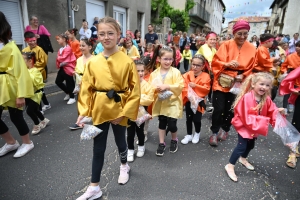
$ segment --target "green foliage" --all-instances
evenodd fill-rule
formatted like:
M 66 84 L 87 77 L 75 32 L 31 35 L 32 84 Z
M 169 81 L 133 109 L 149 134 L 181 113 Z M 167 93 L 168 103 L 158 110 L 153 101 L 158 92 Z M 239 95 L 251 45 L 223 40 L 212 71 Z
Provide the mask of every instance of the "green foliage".
M 190 25 L 190 23 L 189 10 L 194 7 L 195 4 L 193 0 L 186 0 L 186 5 L 184 10 L 181 10 L 175 9 L 168 4 L 168 0 L 151 0 L 151 5 L 152 13 L 158 12 L 159 16 L 159 18 L 158 19 L 154 17 L 151 22 L 153 24 L 159 24 L 161 23 L 163 18 L 168 16 L 171 20 L 171 28 L 175 31 L 187 31 Z

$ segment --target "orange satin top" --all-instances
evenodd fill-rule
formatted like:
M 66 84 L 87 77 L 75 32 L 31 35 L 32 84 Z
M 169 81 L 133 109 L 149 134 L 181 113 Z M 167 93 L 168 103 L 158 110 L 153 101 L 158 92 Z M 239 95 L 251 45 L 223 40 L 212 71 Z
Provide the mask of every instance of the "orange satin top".
M 256 60 L 254 68 L 253 67 L 254 72 L 270 72 L 273 66 L 273 62 L 275 58 L 271 58 L 270 55 L 268 48 L 267 48 L 263 46 L 259 46 L 256 51 Z
M 198 96 L 202 98 L 203 98 L 208 95 L 211 85 L 210 86 L 211 81 L 209 73 L 203 72 L 196 77 L 195 78 L 194 71 L 188 71 L 183 75 L 184 81 L 184 87 L 182 91 L 182 93 L 183 105 L 184 105 L 189 101 L 188 98 L 188 86 L 190 82 L 192 82 L 196 84 L 196 85 L 193 89 Z M 201 109 L 199 105 L 197 109 L 197 110 L 202 113 L 204 113 L 204 109 L 203 108 Z
M 251 73 L 255 63 L 256 52 L 256 48 L 250 43 L 246 40 L 243 45 L 239 50 L 235 41 L 233 40 L 228 40 L 223 43 L 219 48 L 214 57 L 212 61 L 212 69 L 214 76 L 213 87 L 213 91 L 219 90 L 220 91 L 225 92 L 229 92 L 230 88 L 224 88 L 218 84 L 218 79 L 221 73 L 234 77 L 236 77 L 239 70 L 244 76 L 244 78 L 250 74 Z M 230 67 L 226 67 L 223 65 L 233 60 L 234 60 L 238 61 L 239 65 L 237 68 Z
M 82 56 L 82 52 L 80 50 L 80 42 L 76 39 L 73 41 L 69 40 L 69 46 L 71 47 L 72 51 L 74 54 L 76 58 L 77 59 Z
M 287 56 L 285 60 L 281 65 L 281 73 L 286 73 L 288 68 L 293 69 L 294 69 L 300 66 L 300 56 L 296 53 L 298 52 L 295 52 Z

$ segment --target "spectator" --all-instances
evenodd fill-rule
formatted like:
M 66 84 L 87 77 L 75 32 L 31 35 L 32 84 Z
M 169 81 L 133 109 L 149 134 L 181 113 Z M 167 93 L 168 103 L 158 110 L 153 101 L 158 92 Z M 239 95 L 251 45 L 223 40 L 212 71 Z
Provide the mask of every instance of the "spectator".
M 96 27 L 98 23 L 98 21 L 94 21 L 93 25 L 90 29 L 91 31 L 91 39 L 94 41 L 96 41 L 98 37 L 97 27 Z
M 151 43 L 154 44 L 158 44 L 158 38 L 157 34 L 153 31 L 153 27 L 152 24 L 149 24 L 148 27 L 148 33 L 146 34 L 144 40 L 145 38 L 145 44 Z
M 81 39 L 86 38 L 90 39 L 92 33 L 90 29 L 88 29 L 88 22 L 84 19 L 83 18 L 82 27 L 81 27 L 79 32 L 80 38 Z
M 295 52 L 295 45 L 299 40 L 299 33 L 295 33 L 293 36 L 293 37 L 289 42 L 289 54 L 291 54 Z
M 179 44 L 180 48 L 180 52 L 182 53 L 186 45 L 190 43 L 189 37 L 188 37 L 186 32 L 185 31 L 180 39 Z
M 174 36 L 173 37 L 173 44 L 175 45 L 179 45 L 180 35 L 179 37 L 178 32 L 175 32 Z
M 191 34 L 190 36 L 190 40 L 191 46 L 190 44 L 190 49 L 192 53 L 192 56 L 193 58 L 196 53 L 198 49 L 197 49 L 196 45 L 197 41 L 196 42 L 195 34 Z
M 143 40 L 141 38 L 141 32 L 138 30 L 136 30 L 134 34 L 134 37 L 138 46 L 138 50 L 140 55 L 143 55 L 143 49 L 142 51 L 143 44 Z
M 171 42 L 173 42 L 173 36 L 172 31 L 173 31 L 171 27 L 168 32 L 169 33 L 166 33 L 164 38 L 165 42 L 165 44 L 167 44 Z
M 250 41 L 250 43 L 251 43 L 256 47 L 254 48 L 258 48 L 259 44 L 260 44 L 256 35 L 253 35 Z

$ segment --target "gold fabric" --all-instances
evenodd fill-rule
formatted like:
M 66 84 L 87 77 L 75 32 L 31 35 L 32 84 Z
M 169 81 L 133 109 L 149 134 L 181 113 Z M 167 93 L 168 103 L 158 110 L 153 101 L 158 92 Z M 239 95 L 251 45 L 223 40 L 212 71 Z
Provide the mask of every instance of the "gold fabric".
M 115 119 L 124 116 L 124 118 L 119 125 L 127 126 L 128 119 L 132 120 L 136 120 L 140 101 L 140 96 L 141 92 L 140 87 L 140 83 L 135 64 L 129 57 L 119 50 L 106 59 L 102 54 L 97 55 L 87 63 L 82 79 L 78 102 L 78 111 L 81 116 L 88 116 L 92 117 L 94 126 L 95 125 L 101 124 Z M 109 99 L 105 93 L 113 88 L 117 92 L 124 92 L 122 93 L 118 93 L 121 98 L 121 102 L 115 102 L 114 99 Z
M 84 72 L 85 67 L 87 62 L 94 57 L 95 56 L 91 56 L 89 59 L 89 60 L 88 59 L 84 65 L 83 62 L 83 56 L 82 56 L 78 58 L 76 63 L 75 72 L 75 76 L 76 84 L 80 84 L 82 79 L 82 76 Z
M 13 41 L 11 41 L 4 46 L 0 51 L 0 72 L 5 72 L 8 74 L 0 74 L 0 105 L 4 107 L 4 108 L 9 107 L 16 108 L 16 98 L 31 98 L 34 94 L 32 83 L 28 70 L 19 49 Z
M 155 90 L 147 81 L 143 80 L 141 83 L 141 92 L 140 105 L 145 106 L 149 106 L 152 102 L 153 104 L 154 98 L 154 94 Z
M 42 73 L 43 80 L 47 79 L 46 78 L 46 72 L 45 68 L 47 64 L 48 58 L 48 56 L 41 47 L 37 46 L 32 49 L 31 50 L 29 46 L 22 50 L 22 52 L 35 52 L 36 56 L 36 62 L 34 66 L 35 67 Z
M 44 84 L 45 85 L 43 81 L 43 77 L 41 73 L 37 68 L 33 67 L 34 68 L 28 69 L 33 85 L 34 91 L 40 90 L 40 89 L 44 88 Z M 43 94 L 41 90 L 40 92 L 34 94 L 34 96 L 30 98 L 37 103 L 40 104 L 41 99 Z
M 154 116 L 163 115 L 169 117 L 171 117 L 177 119 L 182 117 L 183 103 L 181 94 L 184 87 L 184 80 L 179 70 L 175 68 L 171 67 L 169 71 L 166 76 L 164 82 L 162 79 L 160 71 L 160 67 L 151 73 L 149 80 L 150 85 L 155 78 L 159 78 L 162 80 L 163 84 L 166 84 L 170 86 L 170 91 L 172 91 L 173 95 L 168 99 L 162 101 L 157 98 L 158 93 L 156 92 L 155 91 L 154 100 L 152 114 L 153 118 Z
M 140 55 L 138 50 L 136 46 L 133 45 L 127 53 L 127 49 L 122 46 L 121 48 L 120 46 L 120 51 L 121 51 L 123 52 L 131 58 L 133 59 L 137 59 L 140 58 Z
M 204 56 L 209 63 L 211 63 L 214 56 L 216 52 L 216 49 L 215 48 L 211 48 L 207 45 L 209 44 L 205 44 L 203 45 L 199 48 L 199 49 L 196 54 L 200 54 Z

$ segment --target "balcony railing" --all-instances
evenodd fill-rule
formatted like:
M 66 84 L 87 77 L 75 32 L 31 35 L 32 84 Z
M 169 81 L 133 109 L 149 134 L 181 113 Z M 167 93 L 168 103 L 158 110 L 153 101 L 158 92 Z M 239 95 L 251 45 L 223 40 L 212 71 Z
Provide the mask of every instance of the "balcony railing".
M 189 11 L 189 15 L 196 16 L 202 19 L 207 22 L 209 22 L 210 15 L 205 9 L 205 8 L 198 3 L 196 3 L 194 7 Z

